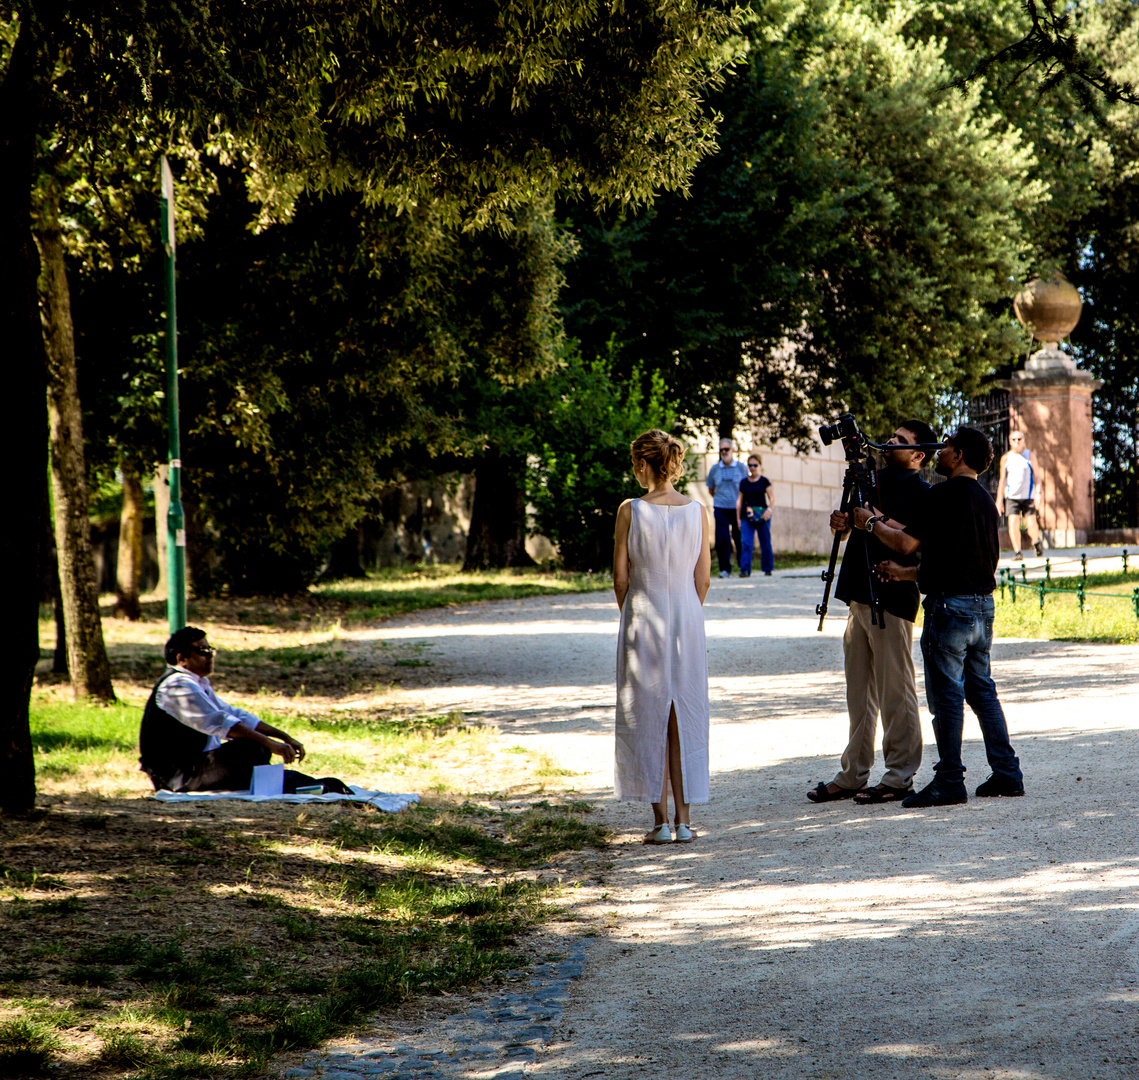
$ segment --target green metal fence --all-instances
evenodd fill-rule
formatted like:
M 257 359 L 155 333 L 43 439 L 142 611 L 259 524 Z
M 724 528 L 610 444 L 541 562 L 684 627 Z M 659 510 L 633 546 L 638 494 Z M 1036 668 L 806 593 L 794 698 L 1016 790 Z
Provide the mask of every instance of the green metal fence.
M 1131 602 L 1135 616 L 1139 620 L 1139 587 L 1134 587 L 1130 594 L 1120 593 L 1088 592 L 1086 587 L 1087 571 L 1087 553 L 1081 553 L 1079 559 L 1053 560 L 1045 559 L 1044 568 L 1045 578 L 1029 579 L 1026 563 L 1022 562 L 1019 569 L 1021 580 L 1017 581 L 1017 570 L 1002 567 L 999 572 L 999 582 L 1002 601 L 1005 597 L 1006 589 L 1011 603 L 1016 604 L 1018 589 L 1034 594 L 1043 613 L 1047 594 L 1058 594 L 1069 596 L 1075 594 L 1080 612 L 1084 613 L 1090 600 L 1105 600 L 1123 599 Z M 1053 566 L 1059 566 L 1080 563 L 1080 576 L 1074 589 L 1051 587 Z M 1128 572 L 1129 552 L 1124 548 L 1121 554 L 1123 574 Z

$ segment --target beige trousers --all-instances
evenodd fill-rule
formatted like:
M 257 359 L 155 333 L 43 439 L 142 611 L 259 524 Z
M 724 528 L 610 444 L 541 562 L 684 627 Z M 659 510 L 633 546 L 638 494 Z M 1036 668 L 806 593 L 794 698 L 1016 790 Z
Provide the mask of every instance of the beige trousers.
M 857 790 L 867 783 L 874 760 L 877 719 L 881 710 L 883 731 L 882 744 L 886 769 L 881 782 L 898 790 L 909 788 L 922 760 L 922 741 L 912 653 L 913 622 L 885 613 L 885 630 L 872 624 L 870 606 L 852 601 L 844 636 L 844 656 L 850 731 L 848 745 L 841 758 L 841 769 L 833 781 L 843 788 Z

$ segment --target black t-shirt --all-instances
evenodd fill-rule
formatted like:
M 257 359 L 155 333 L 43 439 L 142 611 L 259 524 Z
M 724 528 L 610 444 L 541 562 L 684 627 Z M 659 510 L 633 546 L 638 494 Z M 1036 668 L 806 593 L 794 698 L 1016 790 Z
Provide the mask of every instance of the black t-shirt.
M 766 491 L 772 486 L 769 480 L 764 476 L 760 476 L 755 482 L 745 479 L 740 482 L 739 489 L 743 497 L 743 508 L 753 507 L 767 508 L 767 500 Z
M 889 559 L 906 566 L 918 565 L 918 555 L 903 556 L 893 552 L 872 535 L 862 530 L 853 530 L 849 537 L 840 570 L 835 595 L 848 604 L 852 602 L 871 603 L 869 580 L 865 551 L 869 553 L 871 571 L 878 562 Z M 876 473 L 877 496 L 874 503 L 892 520 L 906 524 L 916 519 L 919 507 L 930 487 L 917 470 L 886 467 Z M 912 622 L 916 617 L 920 600 L 916 582 L 883 582 L 874 577 L 875 591 L 886 612 Z
M 995 574 L 999 556 L 998 529 L 999 518 L 993 498 L 975 478 L 959 476 L 932 487 L 919 505 L 917 515 L 907 523 L 906 531 L 922 541 L 918 583 L 922 593 L 931 596 L 991 594 L 995 587 Z

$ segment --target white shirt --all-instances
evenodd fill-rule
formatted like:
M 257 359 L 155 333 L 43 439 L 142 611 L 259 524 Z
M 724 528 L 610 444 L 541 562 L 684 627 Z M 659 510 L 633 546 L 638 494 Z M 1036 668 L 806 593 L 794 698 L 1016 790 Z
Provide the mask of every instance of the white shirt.
M 1006 483 L 1005 498 L 1015 500 L 1024 500 L 1033 498 L 1034 482 L 1034 473 L 1030 460 L 1030 450 L 1019 452 L 1009 452 L 1006 458 L 1005 466 L 1006 470 Z
M 218 748 L 233 726 L 238 723 L 244 723 L 251 728 L 257 728 L 259 718 L 218 698 L 208 678 L 198 676 L 181 666 L 174 666 L 171 675 L 163 681 L 157 692 L 156 701 L 158 707 L 187 726 L 210 736 L 202 752 L 208 752 Z

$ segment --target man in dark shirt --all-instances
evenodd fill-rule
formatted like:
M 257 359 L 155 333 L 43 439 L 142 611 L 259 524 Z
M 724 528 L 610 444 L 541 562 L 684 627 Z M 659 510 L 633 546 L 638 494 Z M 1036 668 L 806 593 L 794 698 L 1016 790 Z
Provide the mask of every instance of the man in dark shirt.
M 999 553 L 996 504 L 976 477 L 992 464 L 993 450 L 988 438 L 975 428 L 960 427 L 939 454 L 936 469 L 947 481 L 932 488 L 921 500 L 916 517 L 902 530 L 879 524 L 873 533 L 892 551 L 906 556 L 921 551 L 920 568 L 907 567 L 890 560 L 879 565 L 879 573 L 890 580 L 917 580 L 924 597 L 925 620 L 921 639 L 927 695 L 939 756 L 933 781 L 901 804 L 907 808 L 949 805 L 968 801 L 961 755 L 965 701 L 979 720 L 992 775 L 975 790 L 978 796 L 1018 796 L 1024 793 L 1023 776 L 1009 739 L 1006 721 L 990 672 L 994 606 L 992 596 Z M 855 510 L 855 524 L 863 524 L 871 517 L 867 511 Z
M 844 638 L 844 660 L 850 728 L 848 744 L 835 779 L 808 792 L 810 801 L 823 802 L 852 797 L 859 803 L 896 802 L 912 794 L 912 779 L 921 763 L 922 747 L 918 701 L 912 655 L 912 633 L 919 602 L 918 586 L 912 581 L 877 582 L 874 589 L 882 606 L 884 627 L 872 624 L 870 569 L 892 555 L 870 532 L 860 530 L 850 534 L 838 578 L 835 596 L 850 606 Z M 875 511 L 900 528 L 915 518 L 916 507 L 930 487 L 919 473 L 926 457 L 925 452 L 905 449 L 910 444 L 936 442 L 933 430 L 923 421 L 908 420 L 901 423 L 889 441 L 895 447 L 885 454 L 885 467 L 876 473 Z M 875 739 L 879 710 L 882 716 L 884 773 L 881 783 L 867 788 L 875 750 Z M 849 515 L 836 510 L 829 521 L 834 532 L 849 532 Z M 897 556 L 906 565 L 917 566 L 918 555 Z

